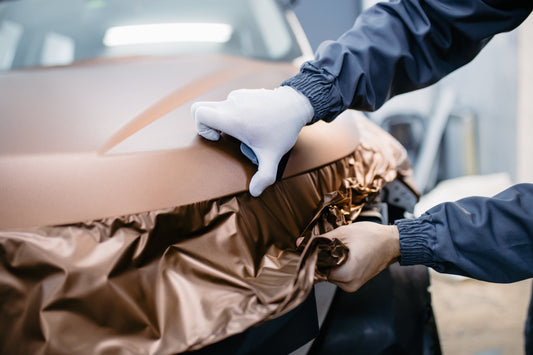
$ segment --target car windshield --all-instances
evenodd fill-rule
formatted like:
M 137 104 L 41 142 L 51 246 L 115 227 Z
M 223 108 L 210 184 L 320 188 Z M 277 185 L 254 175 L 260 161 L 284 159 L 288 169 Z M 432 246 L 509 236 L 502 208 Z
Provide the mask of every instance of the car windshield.
M 273 0 L 57 0 L 21 0 L 0 2 L 0 71 L 29 67 L 68 65 L 80 60 L 137 56 L 194 54 L 201 53 L 222 53 L 266 60 L 287 61 L 300 57 L 302 53 L 284 14 L 282 6 Z

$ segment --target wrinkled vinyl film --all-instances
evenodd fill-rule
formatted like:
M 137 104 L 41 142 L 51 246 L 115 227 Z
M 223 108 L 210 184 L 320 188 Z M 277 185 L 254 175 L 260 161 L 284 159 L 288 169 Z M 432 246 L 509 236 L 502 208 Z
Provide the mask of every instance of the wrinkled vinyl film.
M 378 195 L 383 185 L 397 178 L 409 184 L 411 172 L 404 150 L 385 132 L 368 122 L 363 121 L 361 142 L 354 153 L 330 164 L 305 173 L 282 180 L 266 190 L 259 199 L 251 197 L 248 192 L 168 209 L 68 225 L 0 232 L 0 338 L 1 353 L 105 353 L 109 352 L 144 353 L 175 353 L 201 348 L 292 310 L 305 300 L 315 281 L 324 280 L 328 269 L 342 263 L 349 252 L 341 242 L 324 238 L 319 235 L 356 219 L 364 206 Z

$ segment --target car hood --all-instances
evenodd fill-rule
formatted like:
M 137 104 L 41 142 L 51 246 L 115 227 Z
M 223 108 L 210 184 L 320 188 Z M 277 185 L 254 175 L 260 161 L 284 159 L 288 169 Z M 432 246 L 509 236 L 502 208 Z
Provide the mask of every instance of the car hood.
M 286 64 L 276 65 L 223 56 L 156 58 L 144 57 L 88 61 L 70 66 L 8 72 L 0 76 L 2 119 L 2 129 L 0 147 L 2 154 L 40 154 L 98 152 L 105 153 L 113 146 L 150 123 L 168 116 L 176 117 L 174 132 L 153 142 L 135 147 L 131 146 L 120 151 L 142 151 L 183 148 L 190 145 L 195 136 L 192 121 L 187 112 L 189 100 L 208 99 L 223 99 L 227 91 L 240 85 L 275 85 L 275 79 L 270 81 L 257 79 L 257 75 L 270 71 L 278 74 L 277 82 L 283 80 L 283 73 L 290 74 L 292 67 Z
M 223 99 L 229 90 L 241 87 L 273 87 L 296 69 L 286 64 L 262 63 L 227 57 L 197 59 L 142 59 L 89 63 L 72 67 L 9 73 L 1 76 L 3 118 L 0 184 L 0 285 L 5 306 L 0 308 L 0 346 L 4 353 L 69 352 L 98 353 L 128 351 L 135 353 L 178 353 L 207 347 L 256 325 L 289 313 L 309 297 L 314 281 L 325 280 L 329 270 L 347 260 L 349 249 L 341 241 L 321 236 L 328 231 L 356 220 L 365 207 L 370 216 L 379 212 L 381 187 L 396 180 L 404 182 L 412 175 L 405 150 L 389 134 L 359 114 L 349 109 L 330 124 L 320 122 L 304 128 L 291 154 L 283 178 L 254 199 L 245 189 L 255 168 L 239 151 L 239 143 L 225 136 L 221 142 L 208 142 L 197 137 L 189 111 L 191 101 Z M 312 321 L 293 331 L 301 335 L 315 329 Z M 268 336 L 273 324 L 268 322 L 266 333 L 260 330 L 258 337 Z M 246 343 L 262 346 L 246 334 Z M 283 323 L 280 332 L 293 324 Z
M 197 137 L 189 106 L 196 100 L 223 100 L 231 90 L 239 88 L 272 88 L 297 71 L 296 67 L 288 63 L 271 63 L 227 56 L 212 56 L 143 57 L 87 61 L 70 66 L 7 72 L 0 75 L 0 104 L 2 115 L 0 122 L 0 179 L 3 185 L 0 195 L 0 228 L 11 228 L 68 223 L 152 210 L 207 200 L 245 190 L 256 168 L 238 152 L 238 143 L 227 136 L 215 144 Z M 295 147 L 284 176 L 291 176 L 320 166 L 350 154 L 357 146 L 357 133 L 352 119 L 340 118 L 333 125 L 320 123 L 304 129 Z

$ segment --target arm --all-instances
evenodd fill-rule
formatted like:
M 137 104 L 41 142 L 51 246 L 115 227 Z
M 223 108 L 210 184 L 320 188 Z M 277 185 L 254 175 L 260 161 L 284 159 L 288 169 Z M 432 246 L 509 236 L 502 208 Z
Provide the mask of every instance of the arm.
M 329 122 L 347 108 L 371 111 L 376 109 L 393 96 L 427 86 L 437 81 L 452 71 L 472 60 L 494 34 L 514 29 L 526 18 L 533 8 L 533 2 L 516 0 L 484 0 L 454 1 L 450 0 L 402 1 L 397 0 L 386 3 L 379 3 L 359 16 L 353 28 L 344 34 L 336 41 L 326 41 L 319 47 L 314 60 L 304 64 L 299 74 L 283 83 L 299 91 L 309 98 L 315 112 L 314 121 L 321 119 Z
M 533 184 L 521 184 L 514 186 L 491 198 L 476 197 L 466 198 L 453 203 L 445 203 L 428 210 L 421 218 L 410 220 L 401 220 L 396 223 L 400 233 L 401 265 L 421 264 L 429 266 L 440 272 L 458 274 L 493 282 L 512 282 L 533 277 Z
M 533 6 L 532 0 L 424 0 L 395 0 L 388 3 L 381 3 L 364 12 L 358 19 L 353 28 L 336 41 L 325 42 L 317 51 L 316 59 L 303 65 L 299 74 L 284 82 L 281 87 L 274 90 L 238 90 L 231 93 L 225 101 L 195 103 L 191 109 L 199 134 L 209 140 L 217 140 L 222 132 L 231 135 L 245 144 L 253 151 L 259 162 L 258 171 L 250 181 L 250 191 L 255 197 L 274 182 L 280 158 L 292 148 L 302 127 L 319 119 L 330 121 L 348 107 L 364 110 L 375 110 L 392 96 L 429 85 L 472 59 L 495 33 L 512 29 L 527 17 Z
M 523 184 L 514 186 L 491 198 L 477 197 L 466 198 L 453 203 L 443 203 L 429 210 L 422 216 L 416 219 L 407 219 L 396 221 L 396 226 L 385 226 L 364 222 L 354 223 L 325 234 L 328 238 L 338 238 L 349 247 L 350 255 L 346 263 L 331 272 L 328 279 L 347 291 L 354 291 L 398 258 L 401 265 L 409 265 L 422 264 L 433 268 L 439 272 L 457 274 L 492 282 L 512 282 L 533 277 L 533 184 Z

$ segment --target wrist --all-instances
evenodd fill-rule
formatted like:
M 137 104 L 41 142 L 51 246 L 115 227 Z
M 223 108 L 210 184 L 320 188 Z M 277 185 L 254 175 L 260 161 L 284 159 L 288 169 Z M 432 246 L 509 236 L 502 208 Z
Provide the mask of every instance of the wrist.
M 400 249 L 399 232 L 398 228 L 394 225 L 388 225 L 383 227 L 387 230 L 385 231 L 386 239 L 386 245 L 387 251 L 391 261 L 391 263 L 397 261 L 400 257 Z
M 314 109 L 310 101 L 304 94 L 297 90 L 289 86 L 280 86 L 277 90 L 288 96 L 293 104 L 293 108 L 298 111 L 298 115 L 302 120 L 302 127 L 312 122 L 314 115 Z

